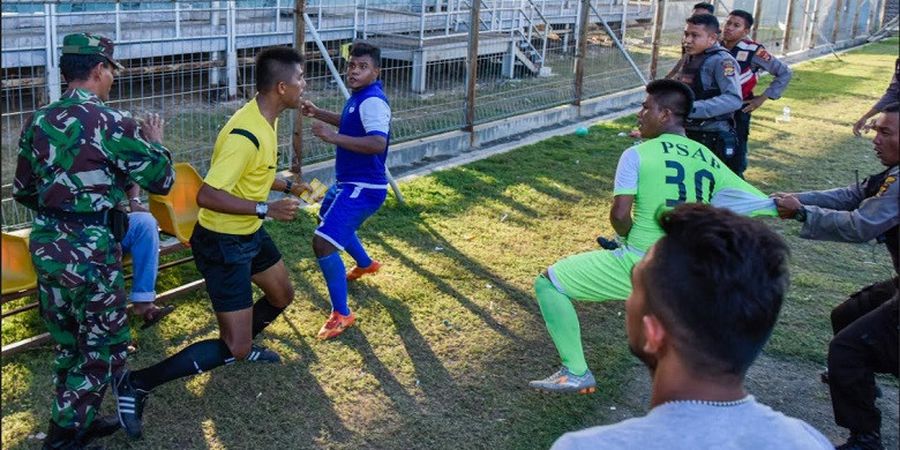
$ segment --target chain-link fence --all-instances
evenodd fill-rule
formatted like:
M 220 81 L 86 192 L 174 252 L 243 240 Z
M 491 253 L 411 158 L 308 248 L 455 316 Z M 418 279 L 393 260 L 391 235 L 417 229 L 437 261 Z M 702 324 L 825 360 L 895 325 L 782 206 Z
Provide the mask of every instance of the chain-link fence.
M 302 44 L 306 58 L 307 97 L 321 107 L 339 111 L 347 94 L 343 81 L 347 44 L 363 38 L 382 48 L 383 62 L 381 76 L 393 108 L 392 142 L 397 143 L 549 108 L 634 87 L 647 80 L 654 61 L 662 77 L 680 56 L 681 31 L 695 1 L 583 0 L 296 0 L 239 0 L 225 1 L 123 0 L 119 1 L 3 1 L 2 25 L 2 213 L 4 230 L 28 225 L 30 214 L 10 198 L 20 129 L 35 109 L 57 98 L 67 88 L 59 73 L 58 62 L 62 39 L 67 33 L 88 31 L 114 38 L 117 57 L 125 66 L 114 82 L 109 104 L 137 115 L 159 111 L 167 121 L 165 141 L 178 161 L 189 161 L 204 174 L 218 130 L 235 110 L 255 94 L 253 55 L 265 47 Z M 718 0 L 716 16 L 723 17 L 734 7 L 759 13 L 757 39 L 776 53 L 781 52 L 787 28 L 790 52 L 867 33 L 879 18 L 876 10 L 884 0 Z M 332 159 L 334 148 L 313 137 L 305 120 L 301 143 L 304 164 Z M 294 115 L 287 111 L 279 121 L 280 169 L 291 165 Z M 654 35 L 658 5 L 665 5 L 657 42 Z M 476 85 L 473 97 L 466 88 L 471 76 Z M 793 11 L 788 25 L 788 1 Z M 478 48 L 470 47 L 477 33 Z M 583 38 L 584 55 L 577 51 Z M 479 19 L 472 20 L 476 5 Z

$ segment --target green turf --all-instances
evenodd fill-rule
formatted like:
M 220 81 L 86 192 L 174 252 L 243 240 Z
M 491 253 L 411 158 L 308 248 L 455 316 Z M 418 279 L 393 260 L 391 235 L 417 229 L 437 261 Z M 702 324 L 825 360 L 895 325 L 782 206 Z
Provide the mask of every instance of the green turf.
M 578 304 L 588 362 L 599 379 L 599 395 L 579 397 L 545 397 L 523 388 L 528 380 L 544 376 L 555 370 L 559 360 L 546 332 L 532 294 L 531 281 L 547 265 L 568 254 L 595 248 L 595 236 L 613 232 L 607 220 L 615 165 L 622 150 L 633 142 L 617 134 L 633 127 L 633 117 L 593 126 L 589 137 L 561 136 L 497 156 L 401 184 L 409 205 L 401 206 L 392 198 L 359 232 L 373 257 L 386 263 L 381 273 L 351 285 L 350 304 L 359 317 L 358 325 L 334 341 L 320 342 L 314 338 L 328 311 L 326 292 L 309 244 L 314 226 L 313 210 L 289 224 L 270 223 L 266 226 L 285 256 L 297 293 L 294 305 L 262 335 L 262 343 L 280 352 L 286 362 L 280 366 L 239 364 L 158 388 L 147 407 L 145 440 L 132 444 L 120 435 L 106 441 L 112 448 L 547 448 L 562 432 L 642 414 L 646 405 L 627 388 L 640 363 L 629 355 L 624 336 L 623 303 Z M 850 126 L 882 93 L 891 74 L 898 41 L 894 39 L 842 56 L 842 63 L 832 57 L 795 66 L 795 79 L 782 100 L 767 103 L 754 115 L 749 180 L 765 191 L 791 191 L 844 185 L 879 168 L 867 140 L 851 137 Z M 766 220 L 788 239 L 793 251 L 793 285 L 767 353 L 776 359 L 823 363 L 829 335 L 828 310 L 857 288 L 890 275 L 889 261 L 882 247 L 800 241 L 796 223 Z M 45 429 L 50 403 L 50 351 L 46 348 L 2 360 L 2 448 L 35 448 L 38 442 L 28 436 Z M 141 350 L 129 364 L 142 368 L 198 339 L 214 336 L 217 329 L 205 294 L 180 299 L 178 310 L 154 329 L 135 333 Z M 27 315 L 3 324 L 4 343 L 33 331 L 38 321 Z M 187 271 L 162 277 L 161 287 L 170 287 L 197 274 Z M 791 123 L 774 122 L 785 104 L 793 108 Z

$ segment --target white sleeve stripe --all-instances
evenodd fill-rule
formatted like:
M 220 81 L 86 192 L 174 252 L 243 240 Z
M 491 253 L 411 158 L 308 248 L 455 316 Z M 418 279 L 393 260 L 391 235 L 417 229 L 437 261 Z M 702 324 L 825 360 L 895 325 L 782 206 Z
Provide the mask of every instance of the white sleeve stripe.
M 614 182 L 614 191 L 631 190 L 636 190 L 638 187 L 638 180 L 640 168 L 640 158 L 635 146 L 633 146 L 625 151 L 620 157 L 616 170 Z
M 389 105 L 383 100 L 377 97 L 369 97 L 360 104 L 359 109 L 359 114 L 364 128 L 367 133 L 378 131 L 388 135 L 390 129 L 391 111 Z

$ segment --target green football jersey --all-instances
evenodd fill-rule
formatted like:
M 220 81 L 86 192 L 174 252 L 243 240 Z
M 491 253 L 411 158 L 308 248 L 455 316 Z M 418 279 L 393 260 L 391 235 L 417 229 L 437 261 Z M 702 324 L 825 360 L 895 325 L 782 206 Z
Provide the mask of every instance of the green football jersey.
M 626 239 L 627 244 L 644 252 L 664 235 L 655 217 L 662 209 L 668 209 L 685 202 L 699 202 L 729 209 L 740 214 L 752 216 L 778 216 L 774 201 L 735 174 L 705 146 L 684 136 L 672 134 L 663 135 L 630 148 L 623 153 L 617 169 L 614 195 L 634 195 L 633 216 L 633 225 Z

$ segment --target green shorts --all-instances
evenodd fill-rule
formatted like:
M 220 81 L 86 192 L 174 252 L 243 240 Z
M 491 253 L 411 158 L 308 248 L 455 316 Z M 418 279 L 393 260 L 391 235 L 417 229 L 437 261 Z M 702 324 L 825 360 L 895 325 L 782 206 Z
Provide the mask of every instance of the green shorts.
M 630 295 L 632 289 L 631 278 L 631 270 L 643 256 L 643 252 L 630 248 L 620 248 L 612 251 L 604 250 L 591 251 L 567 257 L 553 264 L 548 270 L 549 279 L 559 291 L 573 299 L 585 301 L 624 300 Z

